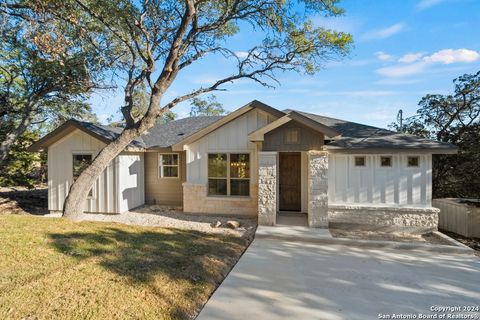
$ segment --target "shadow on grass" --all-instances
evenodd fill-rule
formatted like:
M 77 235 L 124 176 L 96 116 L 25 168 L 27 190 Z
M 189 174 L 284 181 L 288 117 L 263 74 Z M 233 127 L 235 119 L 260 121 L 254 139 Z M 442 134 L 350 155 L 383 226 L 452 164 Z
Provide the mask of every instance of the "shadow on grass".
M 0 192 L 0 207 L 5 207 L 8 212 L 6 213 L 11 213 L 15 214 L 22 213 L 26 213 L 36 215 L 44 215 L 48 213 L 48 203 L 47 199 L 48 193 L 48 188 L 39 188 L 41 189 L 23 190 L 16 190 L 6 191 Z
M 78 232 L 50 234 L 53 246 L 59 251 L 81 260 L 95 257 L 100 258 L 100 265 L 109 270 L 136 282 L 149 282 L 157 273 L 164 273 L 174 279 L 188 279 L 191 275 L 184 272 L 190 264 L 195 264 L 199 268 L 203 267 L 194 259 L 203 256 L 214 256 L 220 258 L 228 258 L 236 256 L 244 240 L 228 237 L 223 237 L 210 235 L 199 232 L 173 229 L 158 231 L 129 232 L 116 228 L 109 228 L 94 232 Z M 200 269 L 198 273 L 208 274 L 209 270 Z
M 157 295 L 161 294 L 166 301 L 170 301 L 174 292 L 170 292 L 165 287 L 175 287 L 165 282 L 165 286 L 160 281 L 166 277 L 170 281 L 179 281 L 185 290 L 179 293 L 182 299 L 190 299 L 198 302 L 200 307 L 211 292 L 205 292 L 206 288 L 214 289 L 223 279 L 244 250 L 246 245 L 245 240 L 240 238 L 217 236 L 194 231 L 171 229 L 160 229 L 156 231 L 127 231 L 117 228 L 104 228 L 88 232 L 50 233 L 51 243 L 54 248 L 60 252 L 74 257 L 79 260 L 91 259 L 95 263 L 110 271 L 126 278 L 133 283 L 150 285 L 153 292 Z M 173 318 L 185 318 L 188 311 L 184 310 L 179 306 L 177 301 L 172 301 Z M 185 285 L 182 280 L 189 281 Z

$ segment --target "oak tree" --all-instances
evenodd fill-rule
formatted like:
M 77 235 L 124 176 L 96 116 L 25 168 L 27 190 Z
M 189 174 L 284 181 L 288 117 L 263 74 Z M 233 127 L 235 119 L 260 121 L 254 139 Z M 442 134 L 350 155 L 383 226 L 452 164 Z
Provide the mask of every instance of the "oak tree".
M 88 193 L 97 178 L 113 159 L 135 138 L 144 133 L 155 124 L 157 119 L 180 103 L 206 93 L 222 89 L 224 85 L 242 79 L 248 79 L 267 87 L 275 86 L 278 82 L 278 73 L 292 71 L 312 74 L 318 71 L 325 61 L 343 56 L 348 53 L 352 40 L 351 35 L 317 26 L 312 22 L 313 18 L 341 15 L 344 11 L 337 6 L 339 0 L 143 0 L 32 0 L 23 2 L 31 5 L 33 11 L 37 5 L 53 16 L 69 21 L 80 30 L 86 30 L 86 36 L 93 25 L 96 32 L 103 32 L 105 37 L 119 44 L 122 54 L 119 67 L 115 72 L 125 77 L 124 102 L 120 109 L 125 122 L 125 127 L 120 135 L 100 151 L 89 167 L 84 170 L 72 185 L 64 205 L 64 215 L 72 217 L 82 212 L 84 203 Z M 208 84 L 164 102 L 165 95 L 176 79 L 178 75 L 207 56 L 220 56 L 231 64 L 231 73 Z M 147 110 L 139 119 L 132 115 L 135 88 L 143 84 L 147 86 L 149 101 Z M 240 32 L 253 32 L 260 39 L 237 54 L 230 39 Z

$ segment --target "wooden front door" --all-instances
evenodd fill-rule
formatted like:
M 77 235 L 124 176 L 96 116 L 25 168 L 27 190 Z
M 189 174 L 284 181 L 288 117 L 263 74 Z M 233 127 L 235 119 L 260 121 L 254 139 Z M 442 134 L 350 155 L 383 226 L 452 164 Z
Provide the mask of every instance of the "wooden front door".
M 301 211 L 301 154 L 298 152 L 279 152 L 279 211 Z

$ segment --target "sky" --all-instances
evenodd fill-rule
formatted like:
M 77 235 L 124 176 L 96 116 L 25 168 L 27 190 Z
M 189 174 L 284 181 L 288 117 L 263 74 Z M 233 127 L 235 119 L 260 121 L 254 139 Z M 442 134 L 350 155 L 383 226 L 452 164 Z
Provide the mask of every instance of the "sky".
M 454 91 L 452 80 L 466 73 L 474 73 L 480 70 L 480 0 L 344 0 L 339 5 L 346 10 L 343 16 L 334 18 L 314 17 L 314 24 L 353 34 L 354 45 L 348 57 L 325 63 L 320 71 L 312 76 L 290 72 L 276 75 L 280 83 L 274 90 L 246 80 L 226 86 L 226 91 L 216 93 L 217 99 L 227 111 L 232 111 L 255 99 L 281 110 L 289 108 L 371 125 L 385 128 L 395 120 L 399 109 L 403 110 L 405 117 L 413 115 L 418 108 L 418 103 L 425 94 L 448 94 Z M 181 73 L 162 101 L 169 101 L 179 94 L 186 93 L 200 86 L 205 86 L 228 74 L 229 66 L 223 57 L 210 56 Z M 97 93 L 89 100 L 102 123 L 112 114 L 115 120 L 121 118 L 119 110 L 123 99 L 122 91 Z M 229 40 L 234 51 L 239 52 L 246 50 L 262 36 L 246 31 L 242 31 Z M 190 109 L 189 103 L 183 103 L 172 110 L 181 118 L 188 116 Z

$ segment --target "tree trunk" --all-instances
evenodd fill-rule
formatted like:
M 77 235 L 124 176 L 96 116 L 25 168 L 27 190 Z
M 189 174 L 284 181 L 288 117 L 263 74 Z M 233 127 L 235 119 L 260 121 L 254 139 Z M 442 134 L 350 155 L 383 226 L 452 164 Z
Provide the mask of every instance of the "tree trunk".
M 93 161 L 80 175 L 71 186 L 63 207 L 63 216 L 68 217 L 74 220 L 84 211 L 84 204 L 87 198 L 89 192 L 95 182 L 102 172 L 108 167 L 109 163 L 125 149 L 132 141 L 154 125 L 158 116 L 160 116 L 162 112 L 147 113 L 135 128 L 127 128 L 113 141 L 103 148 Z M 151 97 L 151 104 L 160 106 L 160 97 Z M 160 109 L 157 106 L 156 110 Z

